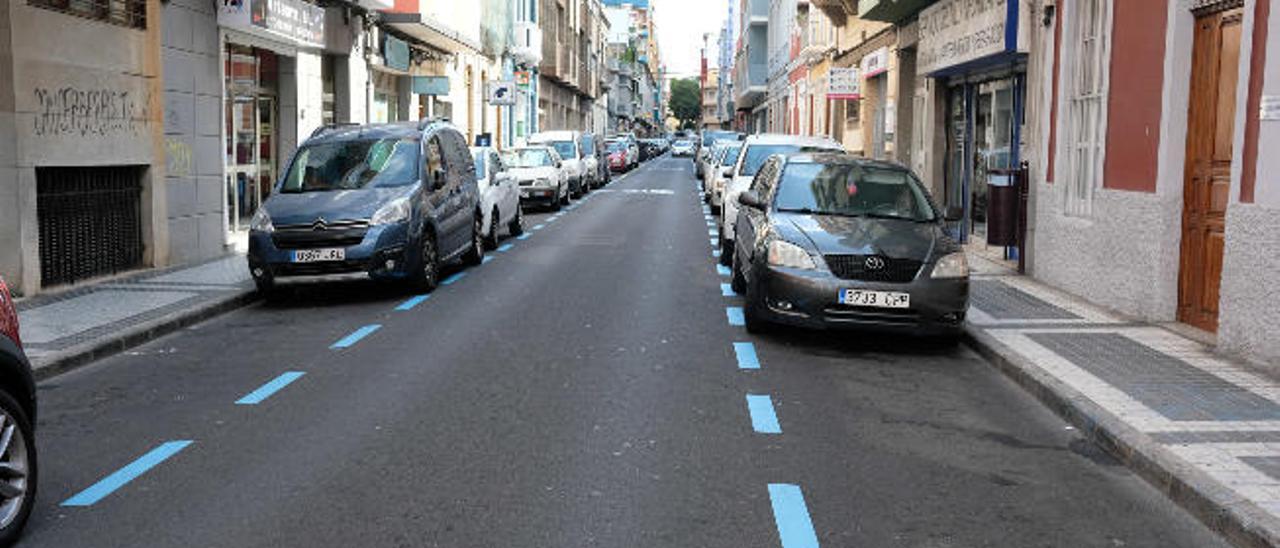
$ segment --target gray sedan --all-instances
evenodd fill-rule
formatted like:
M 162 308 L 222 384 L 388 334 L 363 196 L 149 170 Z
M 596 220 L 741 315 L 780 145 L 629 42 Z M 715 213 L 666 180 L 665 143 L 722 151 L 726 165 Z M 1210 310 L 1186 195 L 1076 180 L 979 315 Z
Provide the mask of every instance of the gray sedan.
M 968 305 L 969 271 L 963 250 L 944 231 L 943 218 L 920 182 L 904 167 L 844 154 L 771 156 L 747 191 L 738 196 L 741 207 L 735 222 L 739 243 L 733 251 L 733 288 L 745 296 L 744 314 L 748 331 L 759 332 L 773 322 L 812 328 L 854 328 L 952 336 L 959 333 Z

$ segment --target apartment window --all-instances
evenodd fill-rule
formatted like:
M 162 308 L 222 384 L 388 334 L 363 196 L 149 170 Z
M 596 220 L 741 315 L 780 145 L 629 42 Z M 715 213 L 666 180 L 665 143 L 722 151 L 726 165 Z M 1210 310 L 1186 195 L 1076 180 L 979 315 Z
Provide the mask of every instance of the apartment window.
M 1110 0 L 1079 0 L 1071 3 L 1073 15 L 1063 21 L 1072 23 L 1068 68 L 1070 88 L 1067 98 L 1068 130 L 1066 142 L 1067 172 L 1064 180 L 1065 214 L 1077 216 L 1087 216 L 1091 214 L 1094 189 L 1098 186 L 1102 173 L 1105 135 L 1110 26 Z
M 105 22 L 135 29 L 146 29 L 146 0 L 29 0 L 30 5 L 52 10 L 76 16 Z

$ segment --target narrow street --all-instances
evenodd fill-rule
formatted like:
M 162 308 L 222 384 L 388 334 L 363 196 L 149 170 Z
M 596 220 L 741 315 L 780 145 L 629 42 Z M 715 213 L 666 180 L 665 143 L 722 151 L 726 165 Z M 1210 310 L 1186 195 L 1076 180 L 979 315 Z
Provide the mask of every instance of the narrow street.
M 899 337 L 784 331 L 757 338 L 727 321 L 741 302 L 718 271 L 690 160 L 663 156 L 598 191 L 557 217 L 544 213 L 527 215 L 528 239 L 505 238 L 483 266 L 448 271 L 445 283 L 425 299 L 373 284 L 312 285 L 277 304 L 256 304 L 40 384 L 40 492 L 21 547 L 154 546 L 749 547 L 805 546 L 809 526 L 822 546 L 1225 546 L 1198 521 L 1090 443 L 968 348 Z M 162 447 L 171 455 L 111 490 L 81 495 L 147 453 Z

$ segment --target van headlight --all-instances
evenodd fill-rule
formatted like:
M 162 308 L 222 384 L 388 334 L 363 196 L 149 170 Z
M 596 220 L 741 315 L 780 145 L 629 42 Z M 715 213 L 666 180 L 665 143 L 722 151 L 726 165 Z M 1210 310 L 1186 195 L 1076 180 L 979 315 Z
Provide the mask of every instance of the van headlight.
M 817 266 L 810 254 L 800 246 L 781 240 L 773 240 L 768 247 L 768 264 L 772 266 L 785 267 L 808 270 L 815 270 Z
M 390 202 L 379 209 L 372 217 L 370 223 L 373 225 L 383 225 L 392 224 L 405 221 L 410 218 L 411 208 L 408 198 L 401 198 Z
M 249 227 L 251 231 L 266 232 L 274 232 L 274 227 L 271 218 L 264 207 L 259 207 L 252 217 L 250 221 Z
M 966 256 L 964 252 L 957 252 L 945 256 L 938 260 L 932 272 L 931 277 L 937 279 L 947 279 L 966 278 L 970 275 Z

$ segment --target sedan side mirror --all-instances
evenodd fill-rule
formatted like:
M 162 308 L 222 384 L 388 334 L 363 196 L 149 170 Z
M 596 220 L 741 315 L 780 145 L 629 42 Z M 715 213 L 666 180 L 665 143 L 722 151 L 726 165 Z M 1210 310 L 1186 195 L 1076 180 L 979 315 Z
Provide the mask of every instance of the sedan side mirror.
M 723 169 L 722 174 L 725 177 L 732 177 L 733 173 L 733 166 L 728 166 Z
M 945 212 L 944 219 L 949 222 L 955 222 L 963 220 L 964 216 L 964 208 L 957 206 L 949 206 Z
M 744 191 L 738 195 L 738 203 L 743 206 L 759 210 L 764 210 L 764 203 L 756 193 L 752 191 Z
M 563 164 L 560 160 L 555 163 L 555 167 L 558 169 L 562 168 Z

